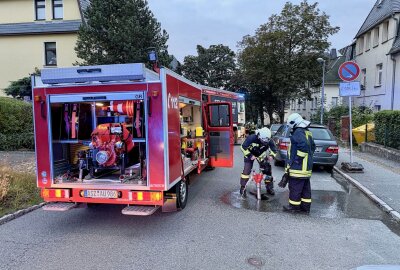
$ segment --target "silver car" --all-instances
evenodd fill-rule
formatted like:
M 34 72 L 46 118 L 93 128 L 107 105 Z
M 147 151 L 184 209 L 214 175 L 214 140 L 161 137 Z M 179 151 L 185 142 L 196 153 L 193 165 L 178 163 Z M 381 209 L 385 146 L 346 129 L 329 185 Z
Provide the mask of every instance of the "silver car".
M 339 148 L 337 142 L 335 138 L 332 134 L 325 126 L 312 124 L 308 129 L 312 132 L 314 141 L 316 145 L 316 149 L 313 157 L 313 161 L 314 165 L 323 165 L 327 170 L 331 170 L 336 164 L 338 160 L 338 154 Z M 279 166 L 280 164 L 282 167 L 287 159 L 287 151 L 290 143 L 290 139 L 291 131 L 288 125 L 285 124 L 280 127 L 276 133 L 272 138 L 278 150 L 278 152 L 275 158 L 275 165 Z
M 283 124 L 272 124 L 270 129 L 271 131 L 272 136 L 274 136 L 279 129 L 282 125 Z

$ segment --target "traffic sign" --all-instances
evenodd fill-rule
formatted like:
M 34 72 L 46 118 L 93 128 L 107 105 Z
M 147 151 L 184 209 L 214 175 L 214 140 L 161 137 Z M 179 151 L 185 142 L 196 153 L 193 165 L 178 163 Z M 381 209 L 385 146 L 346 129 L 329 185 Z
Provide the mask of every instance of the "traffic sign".
M 349 61 L 342 64 L 339 69 L 339 76 L 343 81 L 350 82 L 355 80 L 359 77 L 360 73 L 360 69 L 357 63 L 350 61 Z
M 360 82 L 343 82 L 345 83 L 340 83 L 340 89 L 339 87 L 341 97 L 359 96 L 361 95 L 361 89 Z

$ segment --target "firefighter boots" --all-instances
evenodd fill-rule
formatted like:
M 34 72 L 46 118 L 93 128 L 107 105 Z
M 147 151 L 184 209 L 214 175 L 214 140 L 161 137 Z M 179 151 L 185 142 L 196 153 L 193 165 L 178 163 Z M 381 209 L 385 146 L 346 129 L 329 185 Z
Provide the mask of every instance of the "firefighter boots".
M 245 186 L 241 186 L 240 191 L 241 198 L 247 198 L 247 194 L 246 187 Z
M 274 188 L 273 186 L 273 182 L 272 182 L 268 184 L 266 184 L 266 188 L 267 194 L 274 196 L 275 194 Z
M 302 208 L 291 205 L 285 205 L 287 206 L 283 206 L 283 210 L 284 212 L 295 213 L 301 213 L 301 209 Z

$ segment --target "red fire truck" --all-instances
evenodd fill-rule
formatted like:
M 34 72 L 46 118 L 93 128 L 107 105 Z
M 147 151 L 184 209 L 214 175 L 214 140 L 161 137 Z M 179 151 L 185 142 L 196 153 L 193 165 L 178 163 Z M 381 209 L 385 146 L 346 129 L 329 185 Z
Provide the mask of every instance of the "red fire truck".
M 165 213 L 185 208 L 188 196 L 188 174 L 193 173 L 200 173 L 207 167 L 233 167 L 232 106 L 230 102 L 202 102 L 202 87 L 163 67 L 158 74 L 145 68 L 144 64 L 120 64 L 111 65 L 47 69 L 42 70 L 41 77 L 33 77 L 34 116 L 37 171 L 37 184 L 45 201 L 50 203 L 44 206 L 43 210 L 65 211 L 81 205 L 110 204 L 127 205 L 121 212 L 127 215 L 152 215 L 160 206 Z

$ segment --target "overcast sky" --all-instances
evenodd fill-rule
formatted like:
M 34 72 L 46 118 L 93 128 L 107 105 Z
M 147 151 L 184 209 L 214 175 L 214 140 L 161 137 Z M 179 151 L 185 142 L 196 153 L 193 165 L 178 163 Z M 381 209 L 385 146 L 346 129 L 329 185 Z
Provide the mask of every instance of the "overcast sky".
M 169 34 L 169 53 L 174 55 L 181 63 L 186 55 L 196 55 L 196 45 L 199 44 L 205 47 L 215 44 L 221 44 L 228 45 L 232 50 L 237 51 L 237 42 L 241 40 L 243 36 L 249 34 L 253 35 L 255 31 L 261 24 L 266 23 L 269 16 L 280 12 L 287 1 L 283 0 L 148 0 L 150 8 L 162 26 Z M 331 25 L 341 27 L 340 32 L 331 38 L 332 47 L 339 49 L 351 43 L 354 37 L 377 0 L 320 0 L 319 8 L 331 16 Z M 302 0 L 295 0 L 290 2 L 298 3 Z

